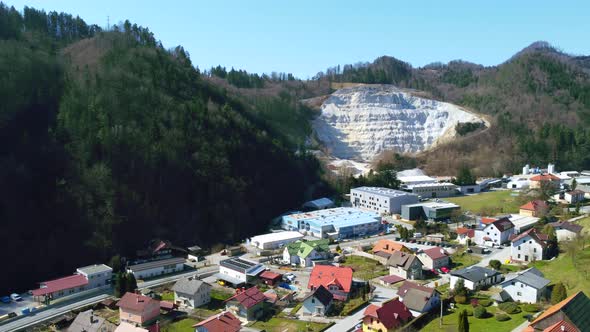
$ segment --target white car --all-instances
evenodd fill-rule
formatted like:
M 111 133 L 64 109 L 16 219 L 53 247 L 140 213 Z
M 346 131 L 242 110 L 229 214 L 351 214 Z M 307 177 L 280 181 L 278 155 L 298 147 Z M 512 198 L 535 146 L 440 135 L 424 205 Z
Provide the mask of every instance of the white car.
M 19 295 L 15 293 L 14 293 L 10 295 L 10 298 L 14 301 L 22 301 L 22 297 Z

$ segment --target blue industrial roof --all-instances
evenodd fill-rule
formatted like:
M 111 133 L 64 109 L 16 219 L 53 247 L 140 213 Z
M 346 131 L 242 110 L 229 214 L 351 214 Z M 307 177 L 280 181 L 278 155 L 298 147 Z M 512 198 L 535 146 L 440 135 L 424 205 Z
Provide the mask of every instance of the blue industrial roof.
M 354 208 L 343 207 L 331 209 L 321 210 L 304 213 L 290 215 L 283 217 L 293 220 L 309 222 L 310 224 L 321 225 L 333 225 L 337 228 L 358 225 L 381 220 L 380 215 L 376 212 Z

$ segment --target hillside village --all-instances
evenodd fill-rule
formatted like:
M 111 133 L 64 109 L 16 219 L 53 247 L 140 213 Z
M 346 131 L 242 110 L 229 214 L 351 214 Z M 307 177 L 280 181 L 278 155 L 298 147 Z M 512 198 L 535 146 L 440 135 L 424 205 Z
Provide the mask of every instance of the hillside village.
M 415 169 L 397 173 L 401 188 L 356 187 L 342 200 L 321 198 L 302 204 L 299 211 L 288 212 L 276 219 L 269 233 L 257 235 L 217 252 L 195 246 L 183 248 L 164 240 L 156 240 L 132 258 L 120 258 L 79 268 L 71 275 L 43 282 L 26 294 L 13 294 L 2 298 L 0 332 L 35 326 L 35 330 L 84 331 L 378 331 L 456 331 L 461 324 L 470 324 L 472 331 L 484 326 L 494 331 L 588 331 L 590 308 L 588 270 L 590 255 L 588 231 L 590 224 L 590 171 L 556 171 L 556 165 L 549 164 L 546 170 L 525 165 L 521 173 L 457 186 L 455 179 L 428 176 Z

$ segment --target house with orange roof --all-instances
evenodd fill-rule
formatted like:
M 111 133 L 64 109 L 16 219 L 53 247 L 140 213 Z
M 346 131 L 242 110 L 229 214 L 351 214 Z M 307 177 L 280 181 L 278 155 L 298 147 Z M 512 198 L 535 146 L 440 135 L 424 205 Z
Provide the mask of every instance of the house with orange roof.
M 560 183 L 561 179 L 558 177 L 552 174 L 541 174 L 531 177 L 529 180 L 531 189 L 541 189 L 543 185 L 547 185 L 551 186 L 555 188 L 559 188 Z
M 388 331 L 386 332 L 394 331 L 403 326 L 407 322 L 413 318 L 412 314 L 408 308 L 397 298 L 388 301 L 379 306 L 371 304 L 365 309 L 362 321 L 362 331 L 366 332 L 373 331 Z
M 545 332 L 564 331 L 588 331 L 590 324 L 590 300 L 581 290 L 562 301 L 552 306 L 532 321 L 524 331 L 531 332 L 541 331 Z
M 341 301 L 345 301 L 348 297 L 352 287 L 352 280 L 353 270 L 349 267 L 340 267 L 328 265 L 315 265 L 311 272 L 307 288 L 312 291 L 322 286 L 332 293 L 335 299 Z
M 226 332 L 237 332 L 241 330 L 241 321 L 234 315 L 230 311 L 225 311 L 218 314 L 212 316 L 192 326 L 195 328 L 195 332 L 215 332 L 219 331 Z
M 468 242 L 468 240 L 472 240 L 474 238 L 475 234 L 475 230 L 473 229 L 468 228 L 464 227 L 460 227 L 456 229 L 457 237 L 457 241 L 461 244 L 466 245 Z
M 525 204 L 520 207 L 519 214 L 522 215 L 534 217 L 540 217 L 542 216 L 549 211 L 549 207 L 547 203 L 545 201 L 539 200 L 534 200 Z

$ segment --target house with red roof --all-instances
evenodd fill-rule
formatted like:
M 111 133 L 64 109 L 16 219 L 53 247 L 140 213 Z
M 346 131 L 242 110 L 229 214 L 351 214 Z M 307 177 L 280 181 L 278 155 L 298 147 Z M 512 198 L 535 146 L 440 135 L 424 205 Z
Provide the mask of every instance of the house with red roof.
M 475 235 L 475 230 L 470 228 L 463 227 L 459 227 L 456 231 L 457 235 L 457 240 L 460 244 L 467 245 L 468 241 L 473 239 Z
M 236 332 L 240 331 L 241 327 L 241 322 L 235 315 L 227 311 L 225 311 L 218 314 L 212 316 L 192 326 L 195 328 L 195 332 Z
M 394 331 L 403 326 L 407 322 L 411 320 L 413 316 L 409 309 L 397 298 L 385 302 L 380 306 L 371 304 L 365 309 L 362 321 L 362 330 L 365 331 L 388 331 L 386 332 Z
M 117 305 L 119 308 L 120 321 L 144 326 L 156 320 L 160 313 L 160 301 L 153 299 L 150 297 L 138 294 L 127 292 L 119 301 Z
M 270 271 L 264 271 L 258 276 L 263 283 L 269 286 L 273 286 L 280 282 L 282 277 L 282 275 L 281 274 Z
M 542 174 L 531 177 L 529 180 L 531 190 L 532 189 L 541 189 L 543 185 L 547 185 L 551 186 L 555 188 L 559 188 L 560 183 L 561 179 L 558 177 L 552 174 Z
M 548 236 L 539 232 L 536 229 L 532 228 L 514 237 L 511 241 L 511 258 L 513 261 L 524 262 L 529 262 L 539 260 L 543 260 L 548 258 L 547 252 L 548 244 Z
M 547 203 L 545 201 L 539 200 L 534 200 L 525 204 L 520 207 L 519 214 L 522 215 L 534 217 L 540 217 L 542 216 L 549 211 L 549 207 Z
M 244 290 L 237 289 L 236 294 L 226 300 L 226 311 L 230 312 L 234 315 L 241 321 L 245 323 L 256 320 L 263 316 L 264 312 L 264 304 L 267 297 L 256 287 L 251 287 L 251 288 Z
M 431 270 L 436 269 L 443 267 L 449 266 L 450 262 L 448 253 L 442 248 L 438 247 L 434 247 L 428 249 L 422 250 L 418 252 L 417 256 L 422 263 L 424 267 L 426 267 Z
M 352 280 L 353 270 L 349 267 L 340 267 L 328 265 L 315 265 L 311 273 L 307 288 L 312 291 L 316 289 L 320 286 L 323 286 L 331 292 L 336 300 L 344 301 L 347 299 L 352 287 Z
M 41 282 L 39 288 L 32 291 L 33 298 L 39 302 L 45 302 L 47 299 L 52 300 L 61 297 L 75 294 L 84 291 L 92 289 L 109 287 L 112 276 L 112 268 L 102 264 L 97 264 L 78 268 L 73 276 L 72 275 L 48 281 Z

